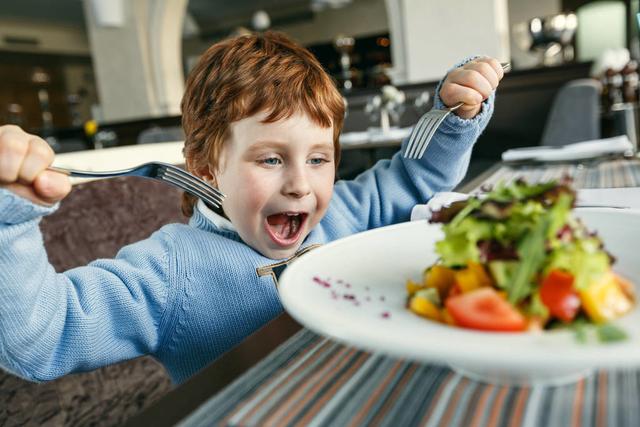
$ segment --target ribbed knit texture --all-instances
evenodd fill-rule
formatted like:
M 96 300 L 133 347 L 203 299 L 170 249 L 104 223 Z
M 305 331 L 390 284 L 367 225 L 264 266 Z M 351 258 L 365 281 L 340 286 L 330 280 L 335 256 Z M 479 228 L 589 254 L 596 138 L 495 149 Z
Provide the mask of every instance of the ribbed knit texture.
M 71 372 L 84 371 L 150 353 L 164 364 L 174 381 L 181 382 L 283 311 L 275 284 L 271 275 L 259 276 L 255 269 L 273 264 L 276 260 L 266 258 L 244 243 L 235 232 L 220 229 L 197 210 L 188 225 L 174 224 L 165 226 L 147 239 L 123 248 L 114 259 L 97 260 L 85 266 L 57 274 L 48 262 L 38 223 L 38 219 L 56 209 L 37 206 L 0 188 L 0 366 L 18 376 L 35 381 L 50 380 Z M 372 228 L 408 220 L 412 206 L 428 200 L 434 192 L 451 190 L 464 177 L 473 144 L 492 115 L 493 96 L 473 120 L 462 120 L 452 114 L 445 120 L 420 161 L 404 159 L 399 153 L 389 160 L 381 161 L 352 181 L 338 182 L 326 216 L 307 238 L 301 248 L 330 241 Z

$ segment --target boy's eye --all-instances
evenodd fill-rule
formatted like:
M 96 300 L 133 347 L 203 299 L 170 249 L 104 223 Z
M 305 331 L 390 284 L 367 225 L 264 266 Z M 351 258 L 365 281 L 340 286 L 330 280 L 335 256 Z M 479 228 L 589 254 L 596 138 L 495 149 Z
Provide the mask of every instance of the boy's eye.
M 323 164 L 328 162 L 328 160 L 324 158 L 313 158 L 308 161 L 313 165 L 318 165 Z
M 275 157 L 269 157 L 260 160 L 260 163 L 271 166 L 273 166 L 277 165 L 281 163 L 281 161 L 279 158 Z

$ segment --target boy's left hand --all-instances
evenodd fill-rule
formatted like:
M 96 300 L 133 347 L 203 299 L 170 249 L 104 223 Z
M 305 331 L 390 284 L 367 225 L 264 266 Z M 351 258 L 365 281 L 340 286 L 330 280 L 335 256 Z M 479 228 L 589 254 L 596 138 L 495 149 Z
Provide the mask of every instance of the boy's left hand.
M 461 107 L 455 110 L 455 114 L 464 119 L 470 119 L 476 116 L 480 112 L 482 102 L 488 98 L 497 87 L 504 74 L 503 70 L 500 63 L 496 59 L 488 57 L 479 57 L 449 72 L 440 90 L 440 97 L 442 101 L 447 107 L 451 107 L 461 102 L 465 103 Z

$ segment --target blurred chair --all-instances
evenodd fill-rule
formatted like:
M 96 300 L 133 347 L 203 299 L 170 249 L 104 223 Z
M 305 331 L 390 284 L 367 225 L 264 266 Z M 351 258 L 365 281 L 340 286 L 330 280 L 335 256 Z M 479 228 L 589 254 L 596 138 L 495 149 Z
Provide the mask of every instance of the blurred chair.
M 122 177 L 113 179 L 92 181 L 75 185 L 72 192 L 61 203 L 59 210 L 41 221 L 44 242 L 50 261 L 57 271 L 64 271 L 87 263 L 97 258 L 112 257 L 125 245 L 145 238 L 164 224 L 175 222 L 185 223 L 188 219 L 182 215 L 180 208 L 181 191 L 159 182 L 135 177 Z M 148 407 L 173 387 L 163 366 L 148 355 L 92 371 L 70 375 L 46 383 L 31 383 L 0 370 L 0 425 L 87 425 L 102 426 L 123 425 L 126 420 Z
M 601 138 L 600 111 L 600 104 L 601 84 L 596 79 L 575 79 L 562 86 L 555 96 L 548 116 L 546 121 L 541 140 L 541 145 L 554 146 Z
M 138 135 L 137 142 L 139 144 L 184 141 L 185 137 L 183 130 L 180 126 L 164 127 L 154 126 L 143 131 Z

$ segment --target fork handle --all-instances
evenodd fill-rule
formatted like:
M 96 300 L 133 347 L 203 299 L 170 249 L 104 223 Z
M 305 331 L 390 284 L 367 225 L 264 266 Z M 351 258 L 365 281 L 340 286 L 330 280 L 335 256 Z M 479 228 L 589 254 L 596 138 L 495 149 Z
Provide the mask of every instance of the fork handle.
M 506 72 L 510 71 L 511 67 L 511 64 L 508 62 L 504 63 L 501 63 L 501 66 L 504 72 Z M 456 110 L 464 105 L 464 104 L 465 103 L 461 102 L 448 109 L 450 110 L 451 112 Z
M 95 172 L 83 171 L 53 166 L 50 166 L 46 169 L 58 173 L 73 177 L 94 178 L 102 178 L 118 176 L 126 174 L 131 170 L 112 171 L 106 172 Z

